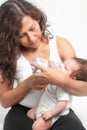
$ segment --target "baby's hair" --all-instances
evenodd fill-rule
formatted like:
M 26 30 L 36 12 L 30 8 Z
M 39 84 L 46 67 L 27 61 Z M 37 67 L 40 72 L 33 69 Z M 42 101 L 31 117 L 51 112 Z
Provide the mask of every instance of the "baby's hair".
M 74 59 L 79 66 L 79 69 L 78 70 L 73 72 L 71 75 L 71 76 L 75 76 L 77 80 L 87 81 L 87 60 L 85 59 L 75 57 L 74 56 L 73 61 Z

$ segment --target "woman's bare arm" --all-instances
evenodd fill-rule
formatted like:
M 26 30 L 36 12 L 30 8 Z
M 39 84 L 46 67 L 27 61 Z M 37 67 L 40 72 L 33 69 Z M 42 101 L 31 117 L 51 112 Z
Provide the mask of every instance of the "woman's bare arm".
M 87 96 L 87 82 L 80 81 L 72 79 L 71 78 L 66 76 L 61 72 L 60 72 L 54 64 L 50 61 L 49 62 L 51 67 L 50 68 L 46 68 L 40 65 L 35 63 L 30 63 L 42 71 L 37 73 L 36 73 L 33 75 L 37 77 L 34 78 L 37 80 L 33 81 L 37 84 L 41 84 L 40 83 L 45 85 L 46 80 L 48 83 L 49 83 L 57 85 L 64 89 L 66 91 L 74 95 L 79 96 Z M 40 80 L 41 77 L 41 82 Z
M 49 62 L 51 67 L 50 68 L 46 68 L 42 66 L 38 65 L 34 63 L 30 63 L 42 71 L 39 73 L 35 73 L 34 76 L 36 76 L 35 80 L 36 78 L 35 84 L 40 84 L 40 83 L 45 85 L 46 81 L 49 83 L 57 85 L 61 87 L 66 91 L 74 95 L 79 96 L 87 96 L 87 82 L 80 81 L 72 79 L 71 78 L 66 76 L 61 72 L 60 72 L 54 64 L 51 61 Z M 66 59 L 73 57 L 75 57 L 75 53 L 73 48 L 71 44 L 65 39 L 60 37 L 57 37 L 56 41 L 57 45 L 58 52 L 60 57 L 63 61 Z
M 39 89 L 37 90 L 43 89 L 44 86 L 42 85 L 36 85 L 33 83 L 34 77 L 35 76 L 30 76 L 32 77 L 28 78 L 22 82 L 15 88 L 13 88 L 13 85 L 8 85 L 8 81 L 3 82 L 5 83 L 0 83 L 0 102 L 2 106 L 6 108 L 9 107 L 10 107 L 20 102 L 26 95 L 31 89 Z
M 15 88 L 13 88 L 13 85 L 8 85 L 8 83 L 6 80 L 4 83 L 0 83 L 0 101 L 2 106 L 6 108 L 16 104 L 17 103 L 22 99 L 23 99 L 24 96 L 29 92 L 30 88 L 28 86 L 26 81 L 24 81 L 21 83 Z

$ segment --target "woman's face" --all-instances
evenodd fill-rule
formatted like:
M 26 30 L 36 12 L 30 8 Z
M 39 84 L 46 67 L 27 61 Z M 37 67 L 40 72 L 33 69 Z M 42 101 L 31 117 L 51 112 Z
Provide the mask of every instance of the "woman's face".
M 36 48 L 39 46 L 41 38 L 41 31 L 38 21 L 35 20 L 28 16 L 24 16 L 24 18 L 22 20 L 22 27 L 19 34 L 19 38 L 21 45 L 26 47 L 29 48 L 33 48 L 31 49 Z

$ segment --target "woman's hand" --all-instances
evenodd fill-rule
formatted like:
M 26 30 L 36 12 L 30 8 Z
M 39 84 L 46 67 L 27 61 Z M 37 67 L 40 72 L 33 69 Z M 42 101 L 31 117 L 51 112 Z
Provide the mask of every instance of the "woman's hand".
M 54 62 L 49 61 L 49 63 L 50 67 L 48 68 L 46 68 L 38 64 L 31 62 L 31 66 L 32 65 L 41 70 L 41 72 L 34 73 L 33 76 L 35 76 L 35 81 L 33 81 L 37 84 L 44 84 L 44 85 L 48 83 L 53 84 L 58 84 L 56 85 L 60 84 L 65 76 L 66 75 L 63 75 L 53 63 Z
M 71 77 L 66 76 L 61 72 L 60 72 L 56 66 L 50 61 L 49 60 L 50 68 L 46 68 L 40 65 L 35 63 L 31 63 L 31 64 L 41 70 L 42 71 L 34 74 L 34 75 L 37 81 L 36 81 L 39 85 L 40 83 L 43 84 L 48 83 L 57 85 L 64 89 L 66 91 L 72 94 L 72 95 L 79 96 L 87 96 L 87 82 L 80 81 L 69 78 Z M 38 81 L 39 78 L 39 83 Z
M 45 86 L 48 85 L 48 80 L 46 79 L 42 76 L 42 77 L 38 75 L 32 74 L 34 75 L 32 75 L 28 78 L 29 88 L 32 90 L 39 90 L 44 89 Z

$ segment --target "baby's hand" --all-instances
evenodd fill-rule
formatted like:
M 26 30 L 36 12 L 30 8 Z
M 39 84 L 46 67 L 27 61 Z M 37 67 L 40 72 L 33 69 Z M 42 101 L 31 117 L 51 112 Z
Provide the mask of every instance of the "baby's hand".
M 50 110 L 48 111 L 46 111 L 42 113 L 42 117 L 44 120 L 48 120 L 48 119 L 52 118 L 52 114 Z

